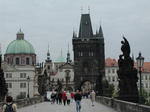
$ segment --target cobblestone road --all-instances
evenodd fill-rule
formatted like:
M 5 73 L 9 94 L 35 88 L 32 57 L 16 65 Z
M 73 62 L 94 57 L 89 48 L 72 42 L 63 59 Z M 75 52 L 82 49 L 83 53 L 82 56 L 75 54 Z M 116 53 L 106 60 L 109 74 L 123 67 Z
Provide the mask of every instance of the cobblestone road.
M 50 104 L 50 102 L 44 102 L 42 103 L 41 103 L 34 105 L 26 107 L 19 109 L 19 112 L 76 112 L 75 107 L 75 102 L 72 103 L 68 106 L 67 104 L 66 106 L 62 105 L 54 104 Z M 114 110 L 113 109 L 101 104 L 97 103 L 95 103 L 95 107 L 94 105 L 92 108 L 91 103 L 89 99 L 83 99 L 81 103 L 82 109 L 81 107 L 81 112 L 118 112 Z

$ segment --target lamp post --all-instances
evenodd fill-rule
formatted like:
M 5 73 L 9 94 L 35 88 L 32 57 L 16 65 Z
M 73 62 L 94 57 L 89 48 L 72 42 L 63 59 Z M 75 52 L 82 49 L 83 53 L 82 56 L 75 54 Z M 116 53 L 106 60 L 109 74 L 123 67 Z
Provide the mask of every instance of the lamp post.
M 30 77 L 28 75 L 27 79 L 28 85 L 28 91 L 27 98 L 29 98 L 29 87 Z
M 142 76 L 141 78 L 142 69 L 144 61 L 144 57 L 142 57 L 141 52 L 140 52 L 138 57 L 136 58 L 137 62 L 137 65 L 139 69 L 140 81 L 140 90 L 139 103 L 141 103 L 142 105 L 143 101 L 142 88 Z

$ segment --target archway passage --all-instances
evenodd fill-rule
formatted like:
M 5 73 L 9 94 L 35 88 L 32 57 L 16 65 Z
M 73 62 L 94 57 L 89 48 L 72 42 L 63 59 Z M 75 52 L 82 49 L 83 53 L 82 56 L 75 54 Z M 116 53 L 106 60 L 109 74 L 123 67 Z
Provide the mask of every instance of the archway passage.
M 89 92 L 92 88 L 92 83 L 90 81 L 86 81 L 84 82 L 83 82 L 81 86 L 81 90 L 84 92 Z

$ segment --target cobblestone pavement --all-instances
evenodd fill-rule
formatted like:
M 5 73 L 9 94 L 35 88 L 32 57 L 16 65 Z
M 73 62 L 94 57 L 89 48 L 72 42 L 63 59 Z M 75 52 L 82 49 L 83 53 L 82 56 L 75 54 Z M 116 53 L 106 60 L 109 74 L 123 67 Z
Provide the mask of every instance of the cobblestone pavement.
M 75 102 L 73 102 L 68 106 L 67 104 L 66 106 L 57 104 L 50 104 L 50 102 L 44 102 L 42 103 L 41 103 L 30 106 L 19 109 L 19 112 L 76 112 L 75 106 Z M 113 109 L 101 104 L 97 103 L 95 103 L 95 106 L 91 106 L 91 101 L 88 99 L 83 99 L 81 102 L 81 107 L 82 105 L 81 112 L 118 112 L 114 110 Z

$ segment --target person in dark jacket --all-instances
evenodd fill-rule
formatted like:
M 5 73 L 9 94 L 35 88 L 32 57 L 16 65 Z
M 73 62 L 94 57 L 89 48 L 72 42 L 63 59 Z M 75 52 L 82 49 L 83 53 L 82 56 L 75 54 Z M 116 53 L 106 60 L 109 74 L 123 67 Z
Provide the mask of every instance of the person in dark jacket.
M 59 104 L 62 104 L 62 93 L 60 92 L 59 91 L 58 96 Z
M 76 103 L 76 111 L 79 112 L 80 112 L 81 108 L 81 104 L 82 96 L 79 91 L 80 90 L 77 90 L 75 96 L 74 94 L 74 98 Z

